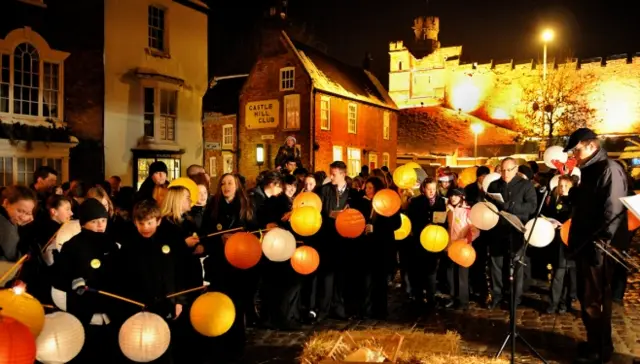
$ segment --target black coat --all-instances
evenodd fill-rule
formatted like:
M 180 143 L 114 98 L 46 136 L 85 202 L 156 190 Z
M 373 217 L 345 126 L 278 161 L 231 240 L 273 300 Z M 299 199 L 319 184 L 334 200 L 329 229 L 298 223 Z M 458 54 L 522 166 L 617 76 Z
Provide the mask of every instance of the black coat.
M 465 199 L 467 203 L 471 206 L 475 205 L 476 203 L 484 201 L 484 197 L 485 193 L 481 189 L 477 182 L 472 182 L 474 183 L 469 184 L 464 188 L 465 194 Z
M 430 205 L 429 200 L 426 195 L 421 195 L 414 198 L 412 198 L 409 204 L 407 212 L 407 216 L 411 222 L 412 228 L 412 234 L 414 238 L 419 240 L 419 237 L 423 229 L 428 225 L 433 224 L 433 216 L 434 212 L 446 212 L 447 210 L 446 202 L 444 198 L 437 195 L 433 206 Z M 445 223 L 439 224 L 447 229 L 447 224 L 445 219 Z

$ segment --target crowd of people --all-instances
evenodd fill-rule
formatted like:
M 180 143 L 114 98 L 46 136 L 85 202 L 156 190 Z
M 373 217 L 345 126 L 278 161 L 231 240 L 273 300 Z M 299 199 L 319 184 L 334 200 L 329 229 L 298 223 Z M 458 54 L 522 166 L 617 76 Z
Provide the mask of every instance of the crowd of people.
M 202 166 L 194 165 L 187 168 L 187 175 L 199 186 L 196 200 L 184 186 L 169 186 L 166 164 L 157 161 L 149 166 L 149 175 L 138 191 L 122 186 L 118 176 L 92 186 L 76 180 L 58 187 L 57 171 L 45 166 L 35 171 L 32 186 L 3 186 L 0 213 L 0 259 L 14 262 L 27 253 L 29 258 L 16 278 L 27 285 L 27 291 L 44 304 L 52 304 L 52 289 L 66 293 L 66 310 L 84 323 L 86 344 L 74 363 L 126 362 L 119 351 L 117 336 L 121 324 L 139 308 L 87 291 L 87 287 L 117 294 L 146 304 L 149 311 L 159 314 L 171 324 L 172 338 L 170 350 L 156 362 L 208 362 L 211 358 L 235 360 L 243 354 L 247 324 L 288 331 L 329 318 L 344 320 L 355 317 L 386 320 L 388 288 L 402 289 L 419 312 L 435 309 L 468 309 L 471 299 L 494 310 L 507 297 L 504 279 L 509 259 L 522 251 L 525 238 L 502 219 L 492 230 L 480 231 L 472 225 L 468 214 L 473 205 L 487 200 L 526 223 L 541 209 L 543 214 L 562 223 L 573 216 L 570 245 L 563 244 L 558 236 L 544 252 L 531 250 L 526 258 L 533 263 L 516 269 L 515 300 L 518 305 L 531 277 L 546 276 L 546 264 L 553 265 L 548 313 L 566 312 L 579 297 L 590 343 L 605 342 L 603 351 L 594 352 L 590 346 L 581 348 L 586 359 L 611 355 L 610 302 L 608 334 L 597 323 L 607 319 L 607 307 L 598 308 L 597 315 L 591 306 L 603 302 L 602 293 L 593 293 L 600 281 L 584 282 L 585 273 L 595 277 L 603 258 L 589 248 L 573 254 L 570 248 L 584 238 L 620 208 L 612 199 L 629 193 L 628 181 L 617 179 L 622 167 L 608 158 L 594 134 L 581 134 L 569 143 L 582 171 L 582 179 L 562 174 L 557 187 L 543 199 L 552 172 L 540 173 L 536 162 L 520 165 L 512 157 L 504 158 L 494 171 L 502 175 L 484 191 L 483 179 L 493 171 L 485 165 L 477 168 L 476 181 L 463 187 L 449 168 L 440 168 L 435 176 L 423 178 L 415 190 L 398 190 L 387 167 L 371 170 L 364 166 L 359 176 L 348 178 L 345 162 L 334 161 L 326 172 L 309 173 L 300 163 L 299 151 L 289 145 L 278 153 L 277 169 L 260 173 L 253 188 L 247 189 L 244 177 L 230 173 L 222 175 L 210 195 L 210 179 Z M 240 228 L 246 231 L 279 227 L 292 231 L 289 221 L 295 196 L 302 192 L 314 192 L 322 199 L 322 228 L 313 237 L 296 236 L 298 243 L 314 247 L 321 257 L 318 271 L 306 276 L 295 273 L 288 262 L 277 263 L 264 259 L 255 267 L 244 270 L 233 267 L 225 258 L 224 245 L 233 233 L 212 234 Z M 231 330 L 217 338 L 204 338 L 191 327 L 188 310 L 200 291 L 167 299 L 169 294 L 206 285 L 209 291 L 223 292 L 233 300 L 237 313 Z M 451 241 L 464 239 L 476 249 L 477 257 L 470 269 L 456 265 L 445 252 L 433 253 L 423 248 L 419 241 L 422 230 L 431 223 L 447 228 Z M 366 229 L 358 239 L 342 238 L 334 226 L 337 215 L 347 208 L 358 209 L 366 219 Z M 371 204 L 376 192 L 385 189 L 396 190 L 403 202 L 401 210 L 391 217 L 379 215 Z M 78 219 L 82 229 L 58 250 L 47 249 L 60 226 L 71 219 Z M 613 288 L 613 300 L 622 300 L 627 277 L 609 264 L 605 271 Z M 401 212 L 411 221 L 411 235 L 397 242 L 393 233 L 401 227 Z M 607 239 L 630 240 L 630 234 L 617 234 L 618 224 L 609 226 Z M 589 191 L 573 188 L 587 185 Z

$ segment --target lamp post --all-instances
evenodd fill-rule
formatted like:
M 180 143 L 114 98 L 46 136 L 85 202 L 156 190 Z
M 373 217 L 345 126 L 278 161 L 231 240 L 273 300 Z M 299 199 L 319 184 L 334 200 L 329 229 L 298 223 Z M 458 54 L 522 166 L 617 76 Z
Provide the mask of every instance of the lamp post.
M 547 75 L 547 46 L 549 42 L 553 40 L 554 36 L 554 32 L 550 29 L 545 29 L 542 34 L 543 46 L 543 81 L 546 81 Z
M 471 125 L 471 129 L 474 135 L 474 159 L 477 159 L 477 153 L 478 139 L 478 135 L 483 132 L 484 128 L 484 125 L 480 123 L 475 123 Z

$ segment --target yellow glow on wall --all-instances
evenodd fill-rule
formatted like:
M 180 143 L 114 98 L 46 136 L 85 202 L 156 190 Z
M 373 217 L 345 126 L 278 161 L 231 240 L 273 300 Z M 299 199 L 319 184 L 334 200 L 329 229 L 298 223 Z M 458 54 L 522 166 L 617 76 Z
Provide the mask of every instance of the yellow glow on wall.
M 480 107 L 483 100 L 483 93 L 480 87 L 476 83 L 473 78 L 467 75 L 461 75 L 454 80 L 449 98 L 449 104 L 456 110 L 460 110 L 464 112 L 472 112 L 476 110 Z
M 596 109 L 596 113 L 602 124 L 598 131 L 607 133 L 620 132 L 627 132 L 632 130 L 634 125 L 640 118 L 637 108 L 639 100 L 638 94 L 633 87 L 623 82 L 616 80 L 611 80 L 603 83 L 594 90 L 591 100 L 592 107 Z
M 491 110 L 490 110 L 489 114 L 490 118 L 497 120 L 507 120 L 511 119 L 511 117 L 508 112 L 503 109 L 499 108 L 495 108 Z

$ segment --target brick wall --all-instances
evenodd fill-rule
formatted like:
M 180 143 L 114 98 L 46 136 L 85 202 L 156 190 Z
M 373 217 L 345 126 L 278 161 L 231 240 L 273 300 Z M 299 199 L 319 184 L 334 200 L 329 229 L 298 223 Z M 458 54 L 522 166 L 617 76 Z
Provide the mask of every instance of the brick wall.
M 224 174 L 223 153 L 233 153 L 234 165 L 237 165 L 237 115 L 224 115 L 216 113 L 217 114 L 205 116 L 204 123 L 204 143 L 220 143 L 222 150 L 210 150 L 205 148 L 204 153 L 204 165 L 205 169 L 211 178 L 210 191 L 215 192 L 217 188 L 220 178 Z M 233 143 L 231 147 L 223 146 L 223 126 L 229 124 L 234 126 L 233 135 Z M 211 164 L 212 158 L 215 158 L 215 164 L 213 170 Z

